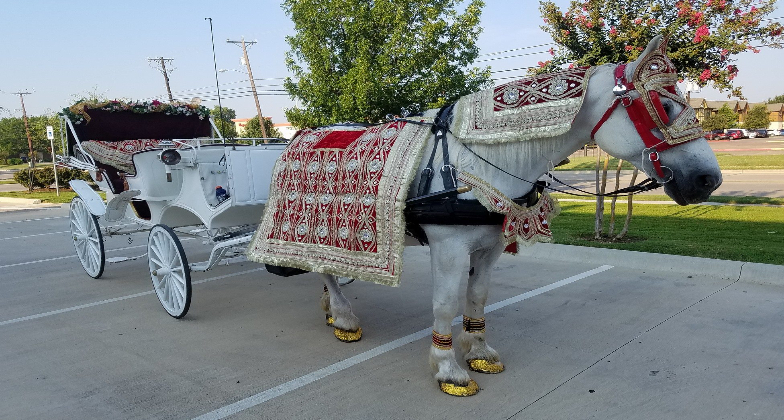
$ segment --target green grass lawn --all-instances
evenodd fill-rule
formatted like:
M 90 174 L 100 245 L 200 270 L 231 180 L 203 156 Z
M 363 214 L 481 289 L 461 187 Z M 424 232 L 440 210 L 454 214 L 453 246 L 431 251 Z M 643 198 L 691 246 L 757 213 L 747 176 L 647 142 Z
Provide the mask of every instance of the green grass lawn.
M 593 240 L 594 213 L 595 204 L 583 202 L 561 202 L 562 213 L 553 220 L 554 243 L 628 250 L 784 265 L 784 209 L 779 207 L 737 206 L 715 206 L 641 205 L 635 206 L 627 240 L 623 242 L 601 242 Z M 625 200 L 617 204 L 616 233 L 622 228 L 625 216 L 626 205 Z M 605 215 L 605 227 L 609 219 L 609 215 Z M 609 213 L 609 203 L 605 206 Z
M 784 205 L 784 198 L 755 197 L 753 196 L 712 196 L 706 201 L 715 203 L 736 204 L 740 205 L 747 204 L 776 205 Z M 633 199 L 635 202 L 640 201 L 665 201 L 675 203 L 672 199 L 666 195 L 636 194 Z M 595 199 L 588 197 L 578 197 L 559 193 L 555 193 L 550 195 L 559 199 L 577 199 L 595 202 Z M 616 205 L 626 205 L 626 197 L 619 197 Z M 610 197 L 606 198 L 607 208 L 611 201 Z
M 752 169 L 756 170 L 769 169 L 784 169 L 784 154 L 768 155 L 738 155 L 722 153 L 718 153 L 717 158 L 720 168 L 733 170 L 742 169 Z M 592 156 L 579 156 L 577 157 L 570 157 L 570 163 L 556 168 L 556 171 L 583 170 L 588 170 L 593 171 L 596 167 L 596 157 Z M 612 157 L 607 171 L 614 171 L 617 167 L 618 159 Z M 632 170 L 633 166 L 627 162 L 624 162 L 622 168 Z
M 32 194 L 26 191 L 10 192 L 0 192 L 0 197 L 26 198 L 33 199 L 40 199 L 44 202 L 49 203 L 69 203 L 77 195 L 69 189 L 63 189 L 61 188 L 59 197 L 54 190 L 34 190 Z M 105 200 L 105 194 L 102 190 L 97 193 Z

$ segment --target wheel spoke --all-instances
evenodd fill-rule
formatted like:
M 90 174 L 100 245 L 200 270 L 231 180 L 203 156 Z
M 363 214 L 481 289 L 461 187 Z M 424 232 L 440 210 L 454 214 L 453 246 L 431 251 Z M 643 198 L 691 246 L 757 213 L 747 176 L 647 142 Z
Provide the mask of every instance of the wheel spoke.
M 164 266 L 162 262 L 157 258 L 155 256 L 149 255 L 149 258 L 150 262 L 154 264 L 156 268 L 161 268 Z

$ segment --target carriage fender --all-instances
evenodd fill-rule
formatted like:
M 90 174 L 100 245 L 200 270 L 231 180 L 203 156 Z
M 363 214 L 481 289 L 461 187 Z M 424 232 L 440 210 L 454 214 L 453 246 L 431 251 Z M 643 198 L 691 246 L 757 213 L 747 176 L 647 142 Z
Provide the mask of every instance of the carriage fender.
M 72 189 L 84 202 L 91 214 L 98 216 L 103 216 L 106 212 L 106 208 L 100 196 L 83 180 L 72 180 L 68 183 Z

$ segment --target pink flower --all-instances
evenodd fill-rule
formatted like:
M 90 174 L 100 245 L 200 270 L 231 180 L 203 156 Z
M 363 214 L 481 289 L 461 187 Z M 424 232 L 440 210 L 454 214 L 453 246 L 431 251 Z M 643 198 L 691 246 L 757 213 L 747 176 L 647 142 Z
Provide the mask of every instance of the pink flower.
M 555 54 L 553 47 L 552 49 L 551 47 L 548 51 L 550 54 L 554 56 Z
M 549 23 L 549 19 L 545 18 L 543 19 L 544 23 L 548 24 Z
M 568 67 L 569 69 L 573 69 L 575 67 L 574 64 L 575 63 L 570 63 Z
M 657 22 L 658 21 L 654 18 L 652 18 L 648 20 L 648 25 L 650 25 L 651 26 L 656 24 Z
M 642 19 L 640 18 L 636 18 L 634 21 L 635 24 L 638 25 L 642 23 Z
M 712 73 L 710 69 L 705 69 L 701 74 L 699 77 L 700 81 L 706 81 L 711 77 Z
M 587 21 L 586 24 L 585 24 L 587 28 L 591 28 L 593 27 L 593 23 L 589 21 Z
M 633 46 L 627 45 L 625 47 L 626 52 L 627 51 L 631 51 L 635 48 Z
M 702 25 L 696 30 L 694 39 L 693 40 L 694 43 L 700 43 L 708 39 L 710 33 L 709 29 L 706 25 Z
M 688 23 L 691 26 L 695 26 L 703 22 L 703 16 L 704 16 L 702 12 L 697 12 L 693 14 Z
M 616 27 L 612 26 L 609 32 L 609 35 L 612 37 L 614 37 L 618 35 L 618 29 L 617 31 Z

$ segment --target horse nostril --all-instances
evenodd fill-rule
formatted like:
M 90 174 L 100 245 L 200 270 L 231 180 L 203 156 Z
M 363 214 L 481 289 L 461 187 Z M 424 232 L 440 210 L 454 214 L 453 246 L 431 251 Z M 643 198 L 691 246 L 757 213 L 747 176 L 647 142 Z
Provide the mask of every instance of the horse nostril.
M 718 187 L 721 183 L 721 179 L 712 175 L 706 174 L 704 175 L 700 175 L 697 177 L 698 185 L 700 185 L 710 189 L 714 189 Z

